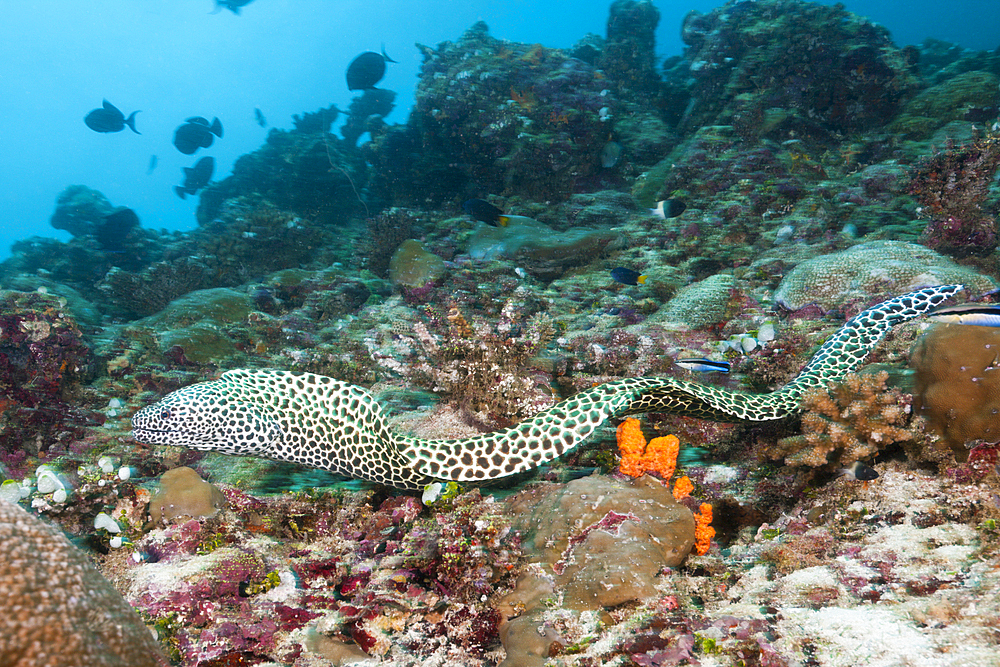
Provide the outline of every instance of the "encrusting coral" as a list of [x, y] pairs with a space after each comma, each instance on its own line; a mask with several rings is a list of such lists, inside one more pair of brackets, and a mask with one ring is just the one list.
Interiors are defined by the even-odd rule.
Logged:
[[909, 426], [911, 407], [907, 398], [897, 388], [886, 388], [887, 372], [881, 371], [872, 375], [849, 374], [841, 382], [807, 392], [803, 398], [802, 434], [781, 439], [773, 446], [763, 452], [771, 459], [783, 459], [787, 465], [817, 467], [834, 464], [844, 467], [856, 461], [869, 459], [886, 446], [895, 442], [914, 440], [922, 436]]
[[0, 499], [0, 588], [3, 592], [4, 606], [0, 619], [0, 663], [6, 667], [162, 667], [167, 664], [149, 631], [138, 616], [108, 581], [101, 576], [83, 553], [79, 551], [59, 532], [12, 504]]

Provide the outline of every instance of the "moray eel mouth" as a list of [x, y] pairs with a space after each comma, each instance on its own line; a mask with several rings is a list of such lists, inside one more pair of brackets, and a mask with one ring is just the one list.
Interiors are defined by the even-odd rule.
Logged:
[[961, 284], [925, 288], [882, 302], [856, 315], [827, 339], [794, 380], [772, 393], [748, 393], [666, 377], [623, 378], [585, 390], [505, 430], [460, 439], [429, 440], [399, 435], [390, 430], [381, 407], [365, 389], [321, 375], [279, 370], [241, 369], [228, 371], [215, 380], [181, 388], [133, 416], [133, 436], [140, 442], [268, 458], [311, 466], [405, 490], [418, 490], [435, 481], [484, 482], [530, 470], [575, 448], [610, 419], [649, 412], [662, 412], [718, 421], [755, 422], [781, 419], [801, 411], [800, 400], [805, 392], [838, 380], [859, 367], [892, 327], [925, 314], [961, 290]]

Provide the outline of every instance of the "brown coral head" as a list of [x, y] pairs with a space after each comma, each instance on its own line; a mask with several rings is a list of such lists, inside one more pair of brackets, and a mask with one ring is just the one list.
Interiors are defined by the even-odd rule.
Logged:
[[980, 326], [939, 324], [931, 327], [916, 343], [911, 358], [911, 364], [916, 372], [915, 405], [919, 414], [927, 418], [929, 427], [941, 437], [940, 446], [953, 449], [957, 459], [964, 461], [968, 455], [966, 444], [975, 441], [1000, 441], [1000, 329]]

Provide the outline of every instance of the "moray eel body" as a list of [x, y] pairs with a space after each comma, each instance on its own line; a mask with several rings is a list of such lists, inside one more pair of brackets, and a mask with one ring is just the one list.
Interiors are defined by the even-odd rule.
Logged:
[[188, 386], [139, 411], [132, 420], [134, 438], [141, 442], [290, 461], [402, 489], [417, 490], [438, 479], [471, 482], [492, 480], [532, 469], [578, 446], [608, 419], [647, 412], [664, 412], [720, 421], [764, 421], [780, 419], [800, 410], [800, 397], [811, 388], [823, 386], [855, 370], [893, 326], [926, 313], [960, 290], [961, 284], [926, 288], [883, 302], [849, 320], [823, 344], [797, 377], [782, 388], [769, 394], [744, 393], [672, 378], [641, 377], [612, 381], [577, 394], [505, 430], [462, 439], [425, 440], [392, 433], [379, 404], [362, 388], [319, 375], [276, 370], [239, 369], [226, 372], [215, 380]]

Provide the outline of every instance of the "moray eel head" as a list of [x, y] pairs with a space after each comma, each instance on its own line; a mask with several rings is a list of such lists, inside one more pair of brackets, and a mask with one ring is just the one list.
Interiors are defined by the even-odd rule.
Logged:
[[235, 400], [209, 382], [189, 386], [170, 394], [160, 401], [137, 412], [132, 419], [133, 436], [143, 443], [189, 447], [193, 449], [217, 451], [225, 454], [269, 457], [282, 440], [282, 431], [278, 423], [269, 417], [253, 404]]

